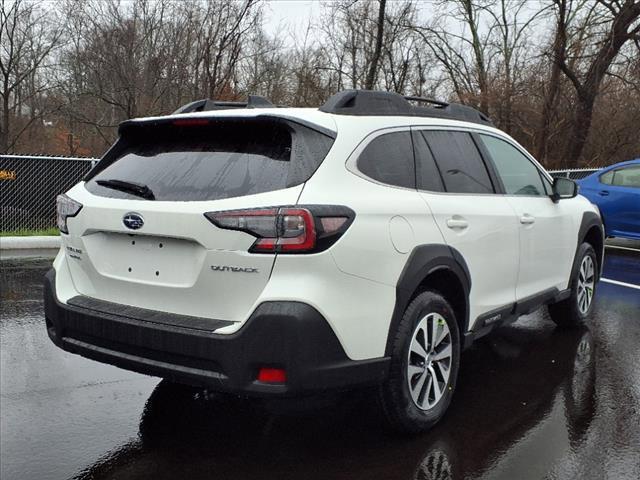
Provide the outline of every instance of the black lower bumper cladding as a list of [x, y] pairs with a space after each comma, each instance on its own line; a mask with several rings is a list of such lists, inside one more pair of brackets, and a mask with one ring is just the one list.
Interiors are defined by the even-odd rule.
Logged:
[[[270, 396], [284, 396], [381, 383], [387, 376], [389, 359], [381, 358], [359, 361], [350, 360], [331, 328], [319, 312], [309, 305], [299, 302], [266, 302], [261, 304], [238, 332], [229, 335], [217, 334], [212, 331], [231, 322], [175, 315], [95, 300], [81, 296], [72, 298], [65, 304], [58, 302], [55, 292], [55, 272], [52, 268], [45, 277], [44, 296], [47, 331], [52, 341], [62, 349], [92, 359], [134, 371], [222, 391]], [[258, 370], [265, 367], [285, 369], [287, 382], [280, 384], [257, 382]]]

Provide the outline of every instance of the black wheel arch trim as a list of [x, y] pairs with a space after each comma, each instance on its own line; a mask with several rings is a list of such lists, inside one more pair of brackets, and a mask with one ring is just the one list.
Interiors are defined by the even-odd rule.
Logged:
[[571, 273], [570, 281], [574, 276], [578, 267], [577, 264], [577, 256], [580, 245], [585, 242], [588, 232], [595, 227], [600, 231], [601, 245], [593, 245], [596, 254], [597, 264], [597, 279], [599, 280], [601, 275], [604, 258], [604, 238], [605, 240], [604, 226], [601, 218], [594, 212], [584, 212], [581, 221], [578, 233], [577, 243]]
[[416, 246], [410, 254], [396, 284], [396, 301], [387, 336], [385, 355], [390, 355], [392, 334], [397, 327], [406, 309], [420, 285], [429, 275], [441, 270], [446, 270], [455, 275], [464, 290], [464, 318], [460, 319], [463, 328], [460, 333], [461, 338], [468, 329], [469, 321], [469, 293], [471, 289], [471, 276], [465, 260], [461, 253], [454, 248], [443, 244], [429, 244]]

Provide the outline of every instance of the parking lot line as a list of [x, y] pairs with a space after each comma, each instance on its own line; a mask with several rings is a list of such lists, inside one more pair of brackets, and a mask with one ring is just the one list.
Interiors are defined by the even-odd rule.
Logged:
[[640, 290], [640, 286], [638, 285], [628, 283], [610, 279], [604, 278], [599, 279], [604, 282], [626, 287]]

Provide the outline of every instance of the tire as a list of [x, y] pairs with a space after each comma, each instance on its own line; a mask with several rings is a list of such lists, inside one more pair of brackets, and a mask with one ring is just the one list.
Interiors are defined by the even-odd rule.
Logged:
[[[453, 309], [443, 296], [436, 292], [427, 291], [418, 295], [407, 307], [392, 340], [392, 350], [389, 377], [380, 388], [379, 399], [386, 422], [393, 430], [404, 433], [418, 433], [433, 427], [443, 416], [449, 405], [454, 392], [459, 368], [460, 350], [460, 334]], [[436, 331], [436, 346], [432, 349], [433, 327]], [[434, 375], [438, 380], [437, 384], [433, 381]], [[439, 361], [433, 354], [439, 354]], [[441, 391], [439, 398], [437, 388]]]
[[[574, 327], [583, 325], [586, 319], [590, 314], [593, 309], [593, 303], [598, 275], [598, 265], [595, 251], [591, 245], [587, 243], [582, 243], [579, 248], [576, 257], [575, 263], [572, 270], [574, 272], [570, 282], [571, 295], [567, 299], [548, 306], [548, 312], [551, 319], [560, 327]], [[591, 267], [589, 270], [589, 263]]]

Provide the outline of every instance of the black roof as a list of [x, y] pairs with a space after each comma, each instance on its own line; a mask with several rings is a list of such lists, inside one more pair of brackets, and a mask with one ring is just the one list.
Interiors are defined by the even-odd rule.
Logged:
[[[346, 90], [338, 93], [329, 98], [326, 103], [318, 109], [323, 112], [343, 115], [364, 116], [404, 116], [431, 117], [493, 125], [488, 116], [473, 108], [461, 104], [445, 102], [426, 98], [409, 96], [405, 97], [395, 92], [391, 92], [364, 90]], [[425, 107], [412, 105], [410, 101], [429, 104], [431, 106]]]

